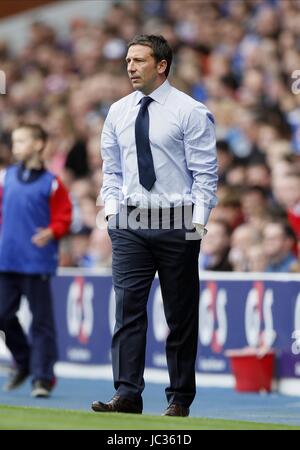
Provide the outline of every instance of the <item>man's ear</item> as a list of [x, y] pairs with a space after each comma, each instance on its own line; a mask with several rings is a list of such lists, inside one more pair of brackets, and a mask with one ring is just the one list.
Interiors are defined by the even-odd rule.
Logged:
[[163, 74], [166, 70], [167, 66], [167, 61], [165, 60], [163, 60], [158, 63], [157, 68], [159, 74]]

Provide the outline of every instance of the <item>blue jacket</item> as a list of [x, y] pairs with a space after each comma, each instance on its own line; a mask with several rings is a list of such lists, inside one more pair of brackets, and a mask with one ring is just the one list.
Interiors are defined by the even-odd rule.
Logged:
[[41, 248], [32, 243], [31, 239], [36, 233], [38, 228], [45, 228], [49, 226], [50, 220], [50, 199], [53, 183], [55, 176], [46, 170], [36, 171], [36, 176], [28, 182], [22, 180], [21, 175], [23, 168], [19, 165], [15, 165], [10, 167], [6, 170], [3, 187], [2, 222], [0, 236], [0, 272], [12, 272], [28, 274], [53, 274], [57, 268], [58, 258], [58, 241], [55, 239], [49, 242], [46, 246]]

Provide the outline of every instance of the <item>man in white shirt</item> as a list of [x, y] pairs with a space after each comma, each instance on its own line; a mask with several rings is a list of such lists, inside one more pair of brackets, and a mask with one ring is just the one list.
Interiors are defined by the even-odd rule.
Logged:
[[142, 392], [144, 388], [144, 376], [147, 318], [146, 306], [151, 285], [157, 271], [160, 281], [166, 318], [170, 331], [166, 345], [170, 385], [166, 390], [168, 406], [163, 415], [176, 416], [188, 416], [190, 406], [195, 396], [195, 365], [198, 337], [198, 315], [199, 293], [198, 259], [200, 244], [210, 212], [216, 203], [217, 170], [214, 119], [205, 106], [170, 85], [167, 79], [172, 60], [172, 51], [167, 42], [162, 36], [142, 35], [129, 42], [126, 60], [128, 74], [135, 92], [123, 98], [112, 105], [106, 119], [102, 134], [103, 184], [101, 194], [105, 204], [105, 214], [108, 219], [108, 231], [112, 241], [113, 253], [113, 280], [116, 297], [116, 323], [112, 345], [112, 354], [115, 394], [108, 403], [97, 401], [92, 404], [93, 411], [143, 413]]

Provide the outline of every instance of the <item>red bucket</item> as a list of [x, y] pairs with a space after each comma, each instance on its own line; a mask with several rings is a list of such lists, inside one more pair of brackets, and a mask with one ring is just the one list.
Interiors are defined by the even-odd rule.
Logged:
[[235, 390], [242, 392], [271, 392], [272, 388], [272, 382], [275, 364], [274, 352], [270, 350], [268, 352], [261, 354], [257, 349], [243, 349], [239, 350], [230, 350], [225, 353], [230, 359], [232, 371], [235, 377]]

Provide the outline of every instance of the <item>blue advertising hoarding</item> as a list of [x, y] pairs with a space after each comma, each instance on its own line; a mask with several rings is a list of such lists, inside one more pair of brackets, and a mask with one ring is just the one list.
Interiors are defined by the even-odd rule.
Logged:
[[[198, 356], [196, 369], [199, 373], [230, 374], [229, 362], [223, 353], [229, 349], [238, 349], [246, 347], [256, 347], [275, 348], [277, 356], [279, 377], [300, 377], [300, 351], [298, 329], [300, 335], [300, 284], [298, 279], [284, 276], [253, 276], [238, 274], [212, 274], [204, 273], [201, 277], [201, 282], [199, 310], [200, 315]], [[100, 276], [67, 275], [55, 277], [53, 285], [60, 357], [60, 361], [90, 364], [110, 364], [110, 346], [114, 323], [114, 295], [111, 276]], [[148, 317], [149, 321], [147, 345], [146, 368], [166, 368], [165, 345], [168, 329], [164, 316], [159, 280], [155, 278], [150, 294], [148, 305]]]
[[[199, 311], [200, 315], [198, 356], [195, 368], [199, 374], [227, 375], [231, 373], [229, 361], [225, 354], [227, 349], [240, 349], [246, 347], [261, 347], [275, 349], [277, 357], [277, 377], [300, 379], [300, 276], [287, 274], [268, 275], [264, 274], [226, 274], [205, 272], [200, 275], [200, 294]], [[114, 324], [114, 294], [110, 272], [84, 272], [80, 270], [65, 270], [53, 279], [54, 309], [57, 328], [59, 352], [59, 360], [63, 362], [90, 365], [111, 365], [110, 347]], [[154, 369], [166, 369], [165, 341], [169, 331], [164, 317], [161, 293], [158, 279], [154, 279], [148, 303], [148, 327], [146, 367]], [[3, 343], [0, 349], [0, 358], [3, 357]]]

